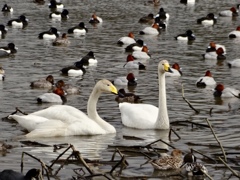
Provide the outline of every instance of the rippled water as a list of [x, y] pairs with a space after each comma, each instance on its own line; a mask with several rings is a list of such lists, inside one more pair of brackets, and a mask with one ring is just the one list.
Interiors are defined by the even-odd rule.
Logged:
[[[145, 1], [107, 0], [78, 1], [74, 0], [70, 1], [66, 0], [62, 1], [70, 13], [70, 19], [63, 21], [52, 20], [48, 18], [50, 11], [46, 3], [42, 6], [26, 0], [21, 2], [15, 1], [6, 2], [14, 8], [13, 14], [4, 15], [0, 13], [1, 24], [5, 24], [11, 19], [23, 14], [29, 19], [29, 25], [24, 29], [14, 29], [10, 27], [5, 39], [1, 39], [1, 46], [5, 45], [10, 42], [14, 42], [18, 48], [17, 54], [11, 57], [0, 59], [0, 62], [6, 70], [6, 80], [0, 83], [1, 117], [5, 117], [14, 111], [16, 106], [26, 112], [32, 112], [49, 106], [49, 104], [37, 105], [35, 98], [46, 90], [31, 89], [29, 85], [31, 81], [44, 77], [51, 73], [57, 80], [62, 79], [70, 83], [81, 87], [81, 94], [69, 96], [66, 104], [71, 105], [86, 112], [86, 103], [95, 81], [101, 78], [113, 79], [118, 76], [123, 76], [127, 73], [122, 67], [125, 62], [127, 55], [122, 47], [116, 45], [117, 40], [131, 31], [139, 38], [143, 39], [149, 47], [152, 58], [149, 63], [146, 71], [135, 73], [139, 83], [134, 92], [142, 97], [145, 103], [158, 105], [157, 65], [160, 59], [168, 59], [171, 64], [178, 62], [182, 68], [183, 74], [182, 78], [167, 78], [167, 91], [168, 111], [171, 122], [188, 120], [199, 123], [206, 124], [205, 118], [208, 118], [226, 151], [237, 152], [239, 144], [239, 117], [238, 113], [239, 101], [235, 99], [218, 101], [213, 98], [211, 89], [197, 89], [194, 84], [197, 79], [204, 74], [206, 70], [210, 69], [216, 81], [228, 86], [239, 87], [239, 69], [228, 69], [225, 62], [239, 57], [239, 40], [229, 40], [227, 34], [239, 25], [239, 17], [234, 19], [218, 17], [218, 23], [212, 27], [204, 27], [196, 23], [196, 19], [206, 15], [210, 11], [217, 15], [219, 11], [230, 8], [239, 2], [235, 0], [224, 1], [202, 0], [196, 0], [195, 5], [188, 5], [180, 4], [178, 0], [162, 0], [161, 5], [170, 15], [167, 29], [158, 36], [141, 36], [137, 33], [147, 25], [137, 23], [139, 18], [151, 12], [157, 14], [159, 7], [148, 6], [144, 5]], [[84, 158], [110, 160], [113, 153], [112, 149], [108, 149], [108, 145], [143, 145], [161, 138], [167, 140], [168, 132], [149, 130], [136, 130], [124, 127], [121, 123], [120, 114], [113, 95], [103, 95], [98, 105], [99, 114], [109, 122], [114, 125], [117, 130], [117, 135], [67, 137], [40, 139], [36, 139], [36, 141], [50, 145], [61, 143], [72, 143], [82, 154]], [[10, 168], [20, 171], [21, 152], [26, 151], [48, 163], [59, 155], [61, 151], [54, 153], [51, 147], [38, 148], [24, 146], [17, 140], [13, 140], [16, 136], [24, 134], [23, 129], [16, 123], [1, 121], [1, 140], [8, 140], [8, 143], [14, 145], [10, 152], [0, 158], [1, 169]], [[209, 144], [218, 145], [209, 128], [185, 126], [173, 124], [173, 127], [181, 137], [180, 141], [173, 135], [170, 144], [186, 152], [192, 147], [211, 157], [216, 153], [221, 153], [220, 148], [209, 148]], [[62, 34], [81, 21], [85, 22], [90, 32], [84, 37], [75, 37], [69, 34], [70, 46], [66, 47], [55, 47], [37, 38], [38, 34], [54, 25]], [[88, 69], [83, 78], [74, 78], [62, 76], [59, 71], [63, 67], [67, 66], [87, 54], [90, 50], [94, 51], [99, 62], [97, 67], [93, 69]], [[208, 44], [212, 40], [225, 45], [227, 49], [227, 60], [220, 62], [209, 60], [203, 60], [201, 56]], [[126, 157], [130, 165], [122, 172], [126, 176], [145, 175], [149, 176], [157, 174], [149, 164], [139, 169], [139, 165], [147, 160], [141, 157]], [[231, 173], [221, 164], [215, 164], [209, 161], [205, 163], [209, 171], [209, 175], [216, 179], [227, 179]], [[173, 37], [188, 30], [192, 29], [197, 39], [191, 44], [176, 42]], [[87, 22], [94, 11], [104, 20], [102, 26], [94, 27]], [[69, 165], [59, 172], [59, 179], [66, 179], [71, 178], [73, 165]], [[184, 86], [185, 96], [200, 113], [195, 114], [182, 99], [182, 91], [181, 82]], [[39, 165], [32, 158], [25, 157], [25, 169]], [[145, 139], [140, 141], [123, 139], [123, 135], [139, 137]], [[194, 146], [188, 145], [189, 141], [199, 145]], [[232, 109], [229, 111], [228, 105], [230, 101]], [[230, 162], [228, 163], [233, 166], [239, 166]], [[208, 111], [213, 108], [211, 116]], [[158, 146], [169, 148], [161, 144]]]

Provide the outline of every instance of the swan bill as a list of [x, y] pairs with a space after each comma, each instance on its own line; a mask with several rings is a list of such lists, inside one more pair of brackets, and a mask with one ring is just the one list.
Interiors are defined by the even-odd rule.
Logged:
[[169, 72], [172, 73], [174, 72], [172, 71], [169, 64], [168, 63], [164, 63], [164, 68], [165, 72]]
[[111, 93], [118, 95], [116, 94], [118, 94], [118, 90], [117, 89], [114, 85], [110, 85]]

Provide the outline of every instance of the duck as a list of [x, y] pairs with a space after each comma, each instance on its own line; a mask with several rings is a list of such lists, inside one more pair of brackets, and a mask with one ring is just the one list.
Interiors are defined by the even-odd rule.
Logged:
[[136, 41], [134, 38], [135, 38], [135, 37], [133, 32], [130, 32], [129, 31], [128, 36], [124, 36], [118, 39], [117, 44], [120, 45], [129, 45], [137, 42]]
[[83, 112], [72, 106], [66, 105], [53, 105], [45, 109], [37, 111], [27, 115], [18, 115], [16, 114], [7, 116], [9, 119], [13, 119], [19, 123], [23, 128], [27, 129], [29, 133], [24, 136], [28, 138], [45, 137], [68, 136], [79, 135], [90, 135], [111, 134], [116, 133], [116, 129], [110, 124], [102, 119], [99, 115], [97, 111], [97, 103], [99, 98], [102, 93], [109, 93], [117, 94], [117, 89], [108, 79], [102, 79], [97, 82], [92, 91], [89, 97], [87, 105], [87, 115]]
[[206, 25], [212, 25], [216, 24], [217, 21], [216, 18], [213, 13], [209, 13], [206, 17], [204, 17], [197, 19], [197, 23], [199, 24]]
[[17, 53], [17, 49], [18, 49], [15, 45], [14, 43], [8, 43], [8, 45], [6, 46], [0, 47], [0, 57], [8, 57], [9, 55]]
[[187, 4], [195, 4], [195, 0], [180, 0], [180, 3]]
[[88, 27], [87, 29], [84, 23], [85, 22], [80, 22], [78, 25], [69, 29], [68, 30], [69, 35], [70, 34], [74, 34], [82, 36], [86, 35], [87, 31], [88, 33]]
[[77, 94], [81, 93], [80, 92], [79, 88], [73, 86], [69, 84], [67, 84], [62, 80], [58, 80], [56, 84], [55, 85], [54, 89], [59, 88], [63, 89], [64, 93], [65, 91], [67, 95]]
[[236, 30], [233, 31], [228, 34], [228, 37], [231, 38], [236, 38], [240, 37], [240, 27], [239, 25], [236, 29]]
[[143, 4], [148, 5], [159, 6], [160, 4], [160, 0], [149, 0]]
[[62, 68], [61, 71], [63, 75], [72, 76], [81, 76], [85, 74], [86, 73], [86, 69], [84, 68], [82, 63], [80, 62], [75, 62], [77, 63], [73, 63], [75, 64], [67, 67]]
[[169, 129], [170, 126], [169, 121], [166, 98], [165, 77], [165, 72], [171, 72], [171, 69], [167, 60], [161, 60], [158, 65], [158, 74], [159, 96], [159, 107], [154, 106], [150, 104], [133, 104], [125, 102], [121, 103], [119, 103], [119, 108], [121, 115], [122, 124], [125, 126], [132, 128], [139, 129]]
[[117, 101], [119, 103], [124, 102], [137, 103], [141, 103], [142, 101], [140, 97], [132, 93], [126, 93], [125, 89], [122, 88], [118, 90], [118, 95], [116, 96], [115, 101]]
[[148, 47], [145, 45], [143, 46], [141, 51], [133, 51], [132, 53], [132, 57], [133, 55], [134, 59], [150, 59], [151, 57], [151, 55], [147, 52], [149, 52]]
[[205, 76], [198, 78], [198, 79], [195, 83], [195, 84], [197, 87], [201, 87], [205, 88], [207, 86], [215, 86], [216, 84], [216, 82], [212, 76], [211, 72], [209, 71], [211, 70], [207, 70], [205, 73]]
[[145, 45], [144, 41], [140, 39], [139, 39], [135, 42], [137, 43], [133, 43], [127, 46], [125, 49], [126, 52], [141, 51], [143, 46]]
[[155, 168], [153, 169], [162, 170], [174, 170], [178, 169], [182, 166], [183, 160], [182, 155], [182, 151], [178, 149], [174, 149], [171, 153], [171, 155], [164, 156], [159, 158], [159, 159], [152, 160], [150, 161], [151, 165]]
[[231, 61], [228, 61], [227, 64], [230, 69], [231, 68], [236, 67], [240, 67], [240, 59], [235, 59]]
[[54, 77], [52, 75], [48, 75], [46, 78], [33, 81], [30, 83], [30, 87], [35, 88], [46, 88], [51, 89], [53, 87], [54, 83]]
[[[187, 174], [187, 176], [191, 176], [192, 177], [202, 175], [207, 174], [208, 172], [207, 168], [201, 163], [199, 162], [197, 162], [197, 157], [192, 153], [189, 153], [185, 154], [185, 155], [183, 159], [183, 163], [181, 167], [183, 169], [184, 169]], [[182, 172], [184, 172], [183, 170]]]
[[196, 39], [194, 34], [193, 34], [192, 30], [187, 30], [184, 34], [180, 34], [175, 37], [173, 37], [177, 40], [192, 41]]
[[142, 70], [146, 70], [146, 66], [143, 64], [139, 62], [135, 62], [134, 59], [133, 55], [131, 54], [130, 53], [127, 57], [126, 63], [125, 63], [123, 67], [127, 69], [135, 69]]
[[211, 52], [206, 52], [206, 53], [202, 55], [204, 59], [220, 60], [225, 60], [226, 58], [225, 54], [224, 56], [224, 52], [223, 48], [219, 47], [221, 48], [219, 48], [214, 52], [215, 51]]
[[4, 81], [5, 79], [5, 71], [3, 67], [1, 65], [0, 68], [0, 81]]
[[66, 98], [65, 95], [67, 95], [65, 91], [64, 91], [62, 87], [57, 87], [53, 89], [52, 92], [45, 93], [37, 97], [37, 102], [40, 103], [64, 103], [66, 102]]
[[10, 6], [6, 4], [5, 3], [2, 9], [2, 12], [13, 12], [13, 8]]
[[212, 40], [209, 44], [209, 45], [206, 50], [206, 52], [216, 52], [217, 49], [221, 47], [223, 49], [224, 53], [222, 54], [226, 54], [226, 49], [224, 45], [218, 44], [217, 44], [213, 41]]
[[98, 62], [98, 60], [96, 59], [93, 51], [89, 51], [87, 55], [86, 55], [79, 61], [75, 62], [75, 64], [77, 67], [79, 62], [81, 66], [81, 64], [88, 66], [93, 66], [97, 64]]
[[166, 77], [173, 76], [177, 77], [182, 76], [182, 73], [180, 65], [178, 63], [174, 63], [172, 66], [171, 71], [173, 72], [165, 72], [165, 75]]
[[213, 92], [214, 97], [221, 97], [225, 98], [236, 97], [240, 97], [239, 95], [240, 91], [236, 89], [228, 87], [225, 88], [223, 84], [217, 84], [214, 90], [214, 94]]
[[8, 21], [7, 25], [10, 26], [14, 27], [15, 28], [25, 28], [28, 24], [28, 20], [25, 15], [20, 15], [18, 19], [12, 19]]
[[111, 82], [115, 85], [122, 86], [137, 86], [137, 82], [136, 81], [137, 79], [135, 77], [133, 73], [128, 73], [127, 76], [119, 77], [115, 78], [113, 82]]
[[224, 10], [220, 12], [219, 11], [219, 16], [226, 17], [234, 17], [238, 16], [238, 13], [235, 7], [232, 7], [228, 10]]
[[40, 176], [41, 178], [41, 170], [33, 168], [34, 169], [30, 169], [26, 174], [27, 175], [23, 175], [22, 173], [15, 171], [11, 169], [6, 169], [0, 172], [0, 179], [3, 180], [24, 180], [39, 179]]
[[68, 13], [69, 15], [69, 11], [66, 9], [65, 8], [62, 12], [56, 11], [57, 12], [53, 12], [49, 14], [49, 18], [53, 18], [64, 19], [68, 19], [69, 18]]
[[71, 43], [70, 42], [68, 39], [67, 33], [63, 33], [60, 39], [59, 37], [55, 39], [52, 43], [53, 46], [67, 46]]
[[164, 8], [161, 7], [159, 10], [158, 14], [154, 16], [156, 17], [154, 18], [158, 17], [162, 20], [164, 20], [168, 21], [170, 16], [169, 13], [165, 12]]
[[2, 24], [0, 24], [0, 34], [1, 38], [4, 38], [7, 33], [8, 29]]
[[164, 21], [159, 18], [161, 17], [155, 17], [154, 19], [154, 23], [157, 24], [158, 24], [160, 30], [165, 30], [167, 26], [167, 25]]
[[140, 23], [144, 23], [153, 24], [155, 20], [154, 15], [153, 13], [150, 13], [146, 16], [144, 16], [140, 18], [138, 22]]
[[146, 27], [138, 33], [141, 35], [158, 35], [160, 33], [160, 29], [158, 24], [156, 23], [153, 24], [153, 25], [149, 27]]
[[91, 17], [89, 21], [90, 24], [94, 24], [101, 23], [103, 22], [102, 18], [98, 16], [94, 13]]
[[48, 40], [52, 40], [52, 41], [59, 37], [59, 33], [57, 29], [58, 28], [52, 27], [47, 31], [45, 31], [39, 34], [38, 37], [40, 39]]
[[64, 5], [60, 2], [55, 1], [57, 0], [50, 0], [49, 6], [47, 6], [51, 9], [63, 9], [64, 7]]

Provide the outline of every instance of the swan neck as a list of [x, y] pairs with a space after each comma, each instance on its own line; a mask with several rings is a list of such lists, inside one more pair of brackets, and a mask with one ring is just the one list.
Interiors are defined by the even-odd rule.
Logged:
[[97, 112], [97, 103], [99, 98], [101, 94], [100, 90], [99, 92], [95, 87], [90, 95], [89, 100], [88, 98], [87, 111], [88, 117], [94, 120], [98, 119], [99, 118], [100, 118]]
[[110, 124], [101, 118], [97, 112], [97, 103], [102, 92], [95, 87], [92, 92], [89, 98], [87, 106], [87, 111], [88, 117], [97, 123], [105, 132], [106, 133], [116, 133], [116, 129]]
[[158, 72], [159, 86], [159, 105], [158, 118], [156, 122], [156, 128], [159, 129], [169, 129], [169, 120], [167, 108], [166, 93], [165, 77], [165, 73]]

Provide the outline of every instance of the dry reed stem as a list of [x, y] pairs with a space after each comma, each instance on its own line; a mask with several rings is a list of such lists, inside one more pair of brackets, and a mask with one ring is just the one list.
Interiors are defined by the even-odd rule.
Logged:
[[224, 158], [225, 162], [227, 162], [227, 158], [223, 147], [221, 143], [218, 139], [211, 125], [211, 124], [207, 118], [206, 120], [208, 124], [210, 129], [211, 129], [212, 133], [214, 136], [214, 137], [218, 143], [222, 151]]
[[218, 157], [221, 162], [233, 173], [233, 175], [239, 178], [240, 178], [240, 174], [238, 173], [234, 170], [225, 162], [224, 161], [224, 160], [220, 158], [222, 157]]
[[46, 173], [48, 180], [50, 180], [49, 175], [49, 171], [48, 170], [50, 167], [47, 168], [47, 167], [43, 161], [42, 163], [42, 160], [37, 158], [30, 154], [26, 152], [22, 152], [21, 163], [21, 172], [23, 172], [23, 162], [24, 156], [25, 154], [31, 157], [41, 163], [42, 168], [46, 171]]

